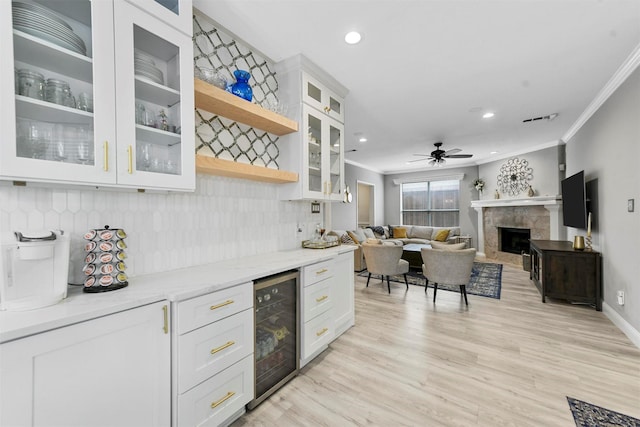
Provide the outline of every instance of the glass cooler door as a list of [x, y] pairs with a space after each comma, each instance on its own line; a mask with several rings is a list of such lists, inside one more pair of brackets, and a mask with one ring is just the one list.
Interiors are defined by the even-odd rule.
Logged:
[[247, 405], [250, 410], [256, 406], [297, 374], [299, 366], [298, 303], [298, 271], [293, 271], [269, 277], [255, 282], [254, 289], [255, 323], [255, 346], [254, 350], [255, 364], [255, 399]]

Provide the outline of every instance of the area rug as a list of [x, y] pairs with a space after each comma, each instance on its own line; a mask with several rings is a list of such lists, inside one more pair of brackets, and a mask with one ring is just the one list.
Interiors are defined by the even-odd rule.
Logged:
[[[502, 264], [474, 262], [470, 280], [466, 287], [467, 294], [475, 295], [492, 298], [500, 299], [501, 290]], [[408, 282], [412, 285], [425, 286], [425, 279], [421, 271], [417, 270], [411, 269], [407, 275]], [[443, 290], [456, 292], [460, 291], [459, 286], [455, 285], [446, 285], [438, 284], [438, 291]], [[390, 276], [390, 280], [395, 282], [404, 283], [404, 278], [402, 275]], [[365, 270], [357, 274], [359, 276], [368, 277], [368, 272]], [[433, 287], [432, 283], [429, 283], [429, 287]]]
[[577, 427], [596, 427], [609, 426], [632, 427], [640, 427], [640, 419], [638, 419], [585, 402], [566, 396], [575, 422]]

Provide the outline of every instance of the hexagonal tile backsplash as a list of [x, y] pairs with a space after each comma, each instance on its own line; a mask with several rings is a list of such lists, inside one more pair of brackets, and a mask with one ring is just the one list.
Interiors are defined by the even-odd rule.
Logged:
[[[87, 230], [108, 225], [113, 228], [123, 228], [127, 233], [127, 274], [131, 276], [160, 272], [245, 256], [300, 247], [301, 240], [309, 238], [317, 223], [323, 222], [321, 214], [311, 214], [309, 202], [278, 201], [277, 196], [277, 185], [227, 178], [198, 175], [195, 193], [147, 193], [86, 189], [59, 189], [11, 186], [6, 183], [0, 184], [0, 230], [4, 236], [14, 230], [60, 228], [71, 235], [71, 250], [70, 283], [81, 283], [83, 279], [84, 242], [82, 237]], [[297, 233], [298, 225], [303, 231]]]

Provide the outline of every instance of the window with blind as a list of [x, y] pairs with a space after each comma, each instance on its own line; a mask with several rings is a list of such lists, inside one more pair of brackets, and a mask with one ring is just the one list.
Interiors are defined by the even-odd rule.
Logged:
[[403, 183], [401, 187], [401, 210], [402, 224], [413, 225], [442, 226], [442, 227], [453, 226], [459, 226], [459, 180], [444, 180], [442, 181], [434, 181], [407, 183]]

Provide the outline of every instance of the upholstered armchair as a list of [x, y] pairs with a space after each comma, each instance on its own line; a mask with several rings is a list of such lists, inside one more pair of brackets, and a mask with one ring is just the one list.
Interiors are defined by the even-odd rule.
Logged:
[[382, 276], [382, 281], [386, 275], [389, 294], [390, 292], [390, 285], [389, 276], [403, 274], [406, 286], [408, 291], [408, 282], [406, 274], [409, 272], [409, 263], [401, 258], [403, 250], [403, 246], [371, 243], [362, 243], [362, 248], [366, 262], [368, 272], [367, 287], [372, 274], [377, 274]]
[[428, 248], [422, 248], [421, 253], [423, 261], [423, 274], [426, 279], [425, 287], [425, 291], [430, 280], [434, 286], [434, 293], [433, 300], [435, 303], [438, 284], [459, 285], [461, 294], [464, 298], [466, 306], [468, 304], [466, 290], [466, 286], [469, 282], [476, 253], [476, 248], [456, 250], [448, 250]]

